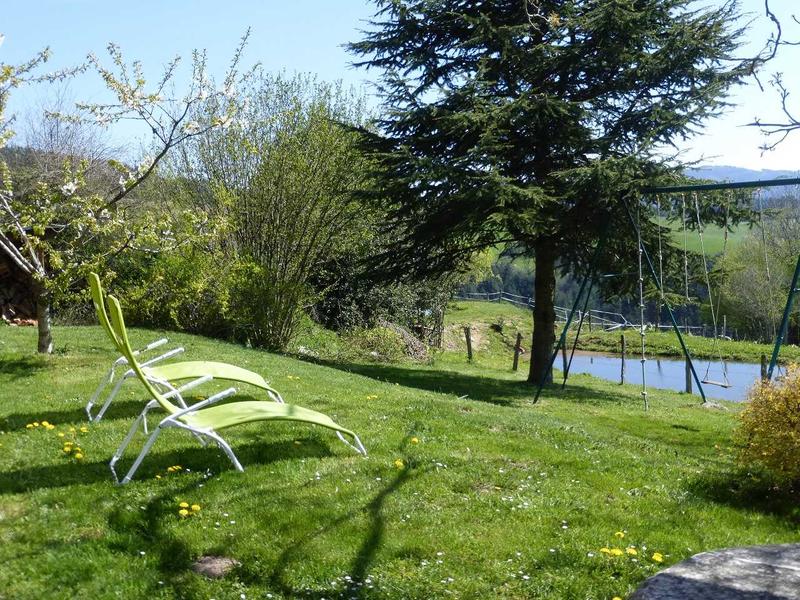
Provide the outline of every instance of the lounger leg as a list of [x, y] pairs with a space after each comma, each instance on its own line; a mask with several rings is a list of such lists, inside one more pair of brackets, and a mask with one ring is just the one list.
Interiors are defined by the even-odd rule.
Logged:
[[354, 439], [355, 445], [351, 443], [345, 438], [341, 432], [335, 431], [337, 436], [344, 444], [366, 457], [367, 455], [367, 451], [358, 437], [359, 436], [353, 435]]
[[225, 453], [231, 461], [237, 471], [242, 472], [245, 470], [240, 463], [229, 445], [219, 435], [214, 432], [207, 432], [204, 434], [213, 439], [217, 444]]
[[277, 391], [273, 390], [267, 390], [267, 394], [269, 398], [275, 402], [283, 404], [285, 403], [284, 399], [282, 397]]
[[119, 483], [119, 479], [115, 470], [115, 465], [122, 455], [134, 436], [138, 428], [141, 421], [144, 420], [147, 410], [157, 404], [156, 401], [151, 401], [134, 421], [131, 426], [123, 441], [113, 456], [109, 464], [109, 466], [116, 481]]
[[160, 424], [153, 432], [148, 439], [127, 474], [119, 483], [123, 485], [130, 481], [143, 460], [156, 440], [162, 429]]
[[126, 379], [134, 375], [133, 370], [128, 370], [117, 382], [112, 391], [95, 417], [90, 420], [97, 422], [101, 420], [104, 414], [119, 391]]
[[85, 408], [89, 422], [93, 421], [91, 410], [101, 393], [108, 385], [112, 383], [115, 372], [113, 366], [103, 379], [90, 398]]

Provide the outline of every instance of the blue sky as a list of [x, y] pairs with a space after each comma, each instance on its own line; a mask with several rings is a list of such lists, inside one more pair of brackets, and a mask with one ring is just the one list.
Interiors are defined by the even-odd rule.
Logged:
[[[192, 0], [142, 0], [127, 3], [92, 0], [49, 0], [39, 1], [5, 0], [0, 31], [6, 38], [0, 49], [0, 62], [13, 63], [24, 61], [46, 45], [54, 51], [48, 70], [80, 63], [90, 50], [103, 57], [108, 41], [119, 43], [127, 59], [141, 59], [146, 73], [155, 79], [162, 65], [178, 53], [187, 58], [193, 48], [207, 48], [211, 73], [221, 77], [240, 36], [250, 26], [253, 33], [244, 58], [245, 66], [259, 61], [269, 71], [310, 72], [326, 80], [342, 79], [347, 85], [364, 86], [375, 74], [349, 67], [352, 58], [341, 45], [359, 38], [358, 31], [367, 25], [363, 22], [371, 16], [375, 7], [365, 0], [309, 0], [290, 2], [278, 0]], [[758, 169], [800, 169], [800, 131], [776, 150], [761, 157], [762, 137], [756, 130], [741, 126], [758, 116], [764, 119], [777, 116], [780, 109], [776, 93], [768, 88], [763, 92], [752, 82], [736, 91], [732, 99], [740, 105], [709, 123], [703, 133], [684, 145], [685, 158], [701, 159], [707, 164], [725, 164]], [[782, 70], [796, 95], [797, 106], [800, 113], [800, 48], [787, 48], [769, 70]], [[762, 15], [764, 0], [742, 0], [742, 8], [757, 17], [748, 34], [753, 44], [761, 43], [770, 28]], [[99, 101], [104, 89], [96, 76], [84, 76], [71, 83], [70, 94], [80, 100]], [[46, 88], [33, 86], [16, 91], [9, 105], [10, 112], [22, 115], [46, 93]], [[784, 18], [788, 36], [800, 40], [800, 25], [792, 27], [788, 23], [791, 10], [800, 11], [797, 0], [771, 0], [774, 10]], [[133, 135], [130, 129], [121, 129], [115, 135]], [[722, 0], [705, 0], [708, 5]]]

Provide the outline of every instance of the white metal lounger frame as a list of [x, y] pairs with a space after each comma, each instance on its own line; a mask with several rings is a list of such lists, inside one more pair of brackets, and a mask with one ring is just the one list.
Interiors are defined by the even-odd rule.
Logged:
[[[116, 384], [96, 415], [92, 416], [92, 409], [102, 392], [114, 381], [117, 367], [128, 366], [128, 361], [124, 356], [120, 356], [112, 364], [111, 368], [101, 381], [99, 385], [88, 401], [85, 410], [90, 422], [101, 420], [112, 401], [116, 396], [125, 380], [135, 375], [133, 370], [128, 369], [123, 376], [118, 379]], [[150, 359], [141, 364], [143, 367], [150, 366], [156, 363], [173, 357], [184, 352], [184, 347], [177, 347], [165, 353]], [[168, 342], [168, 338], [162, 338], [151, 343], [142, 349], [133, 352], [134, 356], [138, 356], [162, 346]]]
[[[109, 464], [110, 469], [117, 483], [121, 485], [130, 482], [141, 463], [155, 442], [162, 429], [174, 427], [190, 431], [204, 447], [207, 443], [203, 438], [211, 438], [227, 456], [237, 471], [242, 472], [244, 469], [230, 446], [217, 432], [210, 428], [197, 428], [180, 421], [179, 418], [193, 411], [198, 410], [230, 396], [236, 393], [236, 388], [229, 388], [209, 398], [175, 412], [162, 419], [152, 432], [129, 470], [121, 481], [118, 476], [115, 469], [116, 464], [135, 435], [140, 423], [146, 422], [146, 414], [152, 408], [158, 406], [158, 401], [152, 399], [132, 424], [122, 443], [113, 456]], [[354, 434], [355, 445], [348, 442], [340, 432], [336, 431], [337, 435], [342, 442], [363, 456], [367, 455], [366, 450], [358, 437]], [[189, 386], [194, 387], [211, 380], [212, 376], [204, 376], [180, 388], [184, 392]], [[179, 391], [175, 390], [164, 396], [178, 396], [182, 402]]]
[[[179, 387], [175, 387], [170, 381], [156, 377], [146, 377], [150, 382], [158, 387], [163, 396], [168, 399], [175, 398], [182, 409], [188, 407], [183, 397], [183, 393], [213, 380], [213, 376], [209, 374], [197, 378]], [[267, 389], [266, 392], [269, 398], [275, 402], [283, 404], [285, 402], [279, 393], [274, 390]], [[142, 410], [143, 421], [142, 424], [144, 433], [148, 433], [146, 414], [149, 409], [149, 405]], [[201, 441], [204, 446], [205, 442]]]

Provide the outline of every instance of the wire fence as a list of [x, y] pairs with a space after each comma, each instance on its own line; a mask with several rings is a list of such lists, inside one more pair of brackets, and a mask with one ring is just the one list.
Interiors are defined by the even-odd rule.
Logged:
[[[640, 325], [629, 320], [621, 313], [594, 309], [584, 312], [576, 310], [571, 326], [576, 328], [583, 318], [583, 326], [590, 330], [596, 327], [608, 331], [631, 329], [639, 329]], [[524, 296], [501, 291], [499, 292], [463, 292], [456, 295], [454, 299], [472, 301], [506, 302], [533, 310], [536, 304], [532, 297]], [[703, 325], [678, 324], [678, 328], [684, 333], [705, 337], [713, 337], [713, 328]], [[555, 306], [556, 321], [562, 324], [566, 322], [571, 309], [561, 306]], [[655, 323], [645, 323], [646, 330], [667, 331], [673, 330], [673, 324]], [[733, 331], [718, 332], [718, 337], [730, 339], [736, 337]]]

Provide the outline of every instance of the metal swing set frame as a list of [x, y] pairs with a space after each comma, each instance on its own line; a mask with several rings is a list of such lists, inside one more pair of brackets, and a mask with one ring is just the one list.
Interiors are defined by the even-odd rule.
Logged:
[[[693, 361], [670, 304], [665, 296], [661, 278], [658, 276], [651, 257], [642, 241], [641, 231], [628, 200], [623, 196], [622, 201], [629, 225], [634, 233], [638, 242], [640, 292], [644, 281], [643, 262], [647, 265], [647, 271], [660, 295], [660, 301], [666, 309], [694, 381], [703, 403], [707, 402], [703, 383], [725, 387], [731, 387], [727, 382], [716, 382], [708, 379], [708, 374], [701, 380], [694, 366]], [[537, 388], [533, 402], [537, 403], [560, 351], [566, 351], [567, 334], [582, 300], [586, 307], [597, 276], [596, 269], [605, 244], [612, 218], [610, 214], [597, 243], [587, 274], [583, 279], [551, 357], [550, 362]], [[641, 190], [644, 196], [660, 194], [693, 193], [711, 191], [800, 186], [800, 178], [762, 180], [737, 182], [648, 187]], [[786, 335], [795, 297], [800, 291], [800, 256], [799, 254], [788, 294], [779, 330], [777, 330], [771, 359], [767, 372], [767, 380], [771, 379], [777, 365], [779, 353]], [[645, 370], [646, 359], [643, 351], [641, 360], [642, 368], [642, 394], [645, 411], [648, 407]], [[572, 360], [577, 344], [577, 335], [563, 374], [562, 390], [566, 384]], [[640, 325], [640, 332], [644, 344], [644, 321]], [[577, 327], [579, 336], [583, 318]]]

